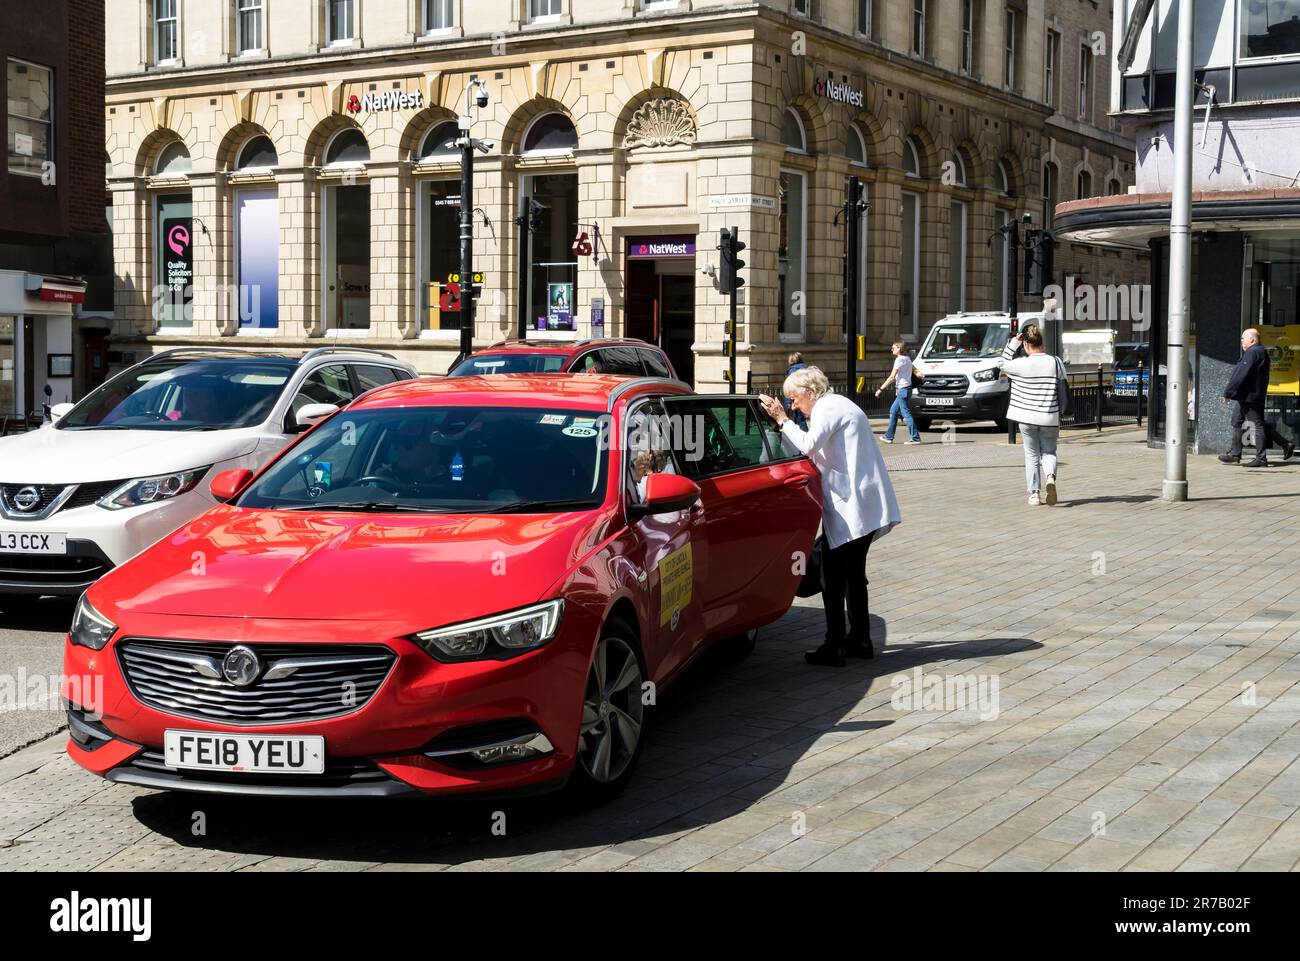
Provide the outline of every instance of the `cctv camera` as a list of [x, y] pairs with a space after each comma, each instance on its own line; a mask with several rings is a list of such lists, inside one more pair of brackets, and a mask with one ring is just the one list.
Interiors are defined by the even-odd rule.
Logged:
[[489, 96], [488, 91], [485, 85], [480, 85], [476, 100], [477, 106], [481, 109], [486, 108], [489, 104]]

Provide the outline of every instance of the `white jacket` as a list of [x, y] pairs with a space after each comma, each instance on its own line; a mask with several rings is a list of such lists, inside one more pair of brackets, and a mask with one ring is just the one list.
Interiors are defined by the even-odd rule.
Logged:
[[880, 537], [901, 520], [897, 499], [868, 418], [853, 402], [840, 395], [826, 394], [814, 403], [806, 432], [791, 421], [784, 422], [782, 432], [820, 471], [823, 493], [823, 527], [828, 546], [834, 548], [873, 532]]

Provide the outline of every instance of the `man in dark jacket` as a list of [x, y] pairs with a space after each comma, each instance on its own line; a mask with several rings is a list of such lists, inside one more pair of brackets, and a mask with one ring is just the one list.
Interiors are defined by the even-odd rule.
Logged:
[[1273, 442], [1282, 448], [1284, 460], [1289, 459], [1295, 446], [1282, 437], [1264, 418], [1264, 406], [1267, 394], [1270, 372], [1270, 361], [1267, 351], [1261, 346], [1259, 332], [1254, 328], [1247, 328], [1240, 337], [1243, 353], [1234, 370], [1224, 393], [1224, 402], [1233, 402], [1232, 435], [1229, 450], [1218, 458], [1225, 463], [1239, 463], [1242, 455], [1244, 423], [1250, 423], [1257, 456], [1245, 465], [1251, 467], [1268, 467], [1267, 450]]

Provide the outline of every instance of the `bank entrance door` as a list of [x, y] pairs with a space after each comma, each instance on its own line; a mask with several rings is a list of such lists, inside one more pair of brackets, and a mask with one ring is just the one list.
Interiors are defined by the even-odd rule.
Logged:
[[685, 238], [634, 238], [629, 240], [625, 292], [626, 335], [659, 345], [669, 357], [679, 378], [694, 385], [695, 356], [694, 351], [695, 242], [693, 237]]

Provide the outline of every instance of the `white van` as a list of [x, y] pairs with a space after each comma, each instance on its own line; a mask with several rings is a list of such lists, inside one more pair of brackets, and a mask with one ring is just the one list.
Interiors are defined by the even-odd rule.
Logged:
[[[915, 359], [915, 367], [923, 374], [923, 381], [914, 393], [910, 407], [919, 429], [927, 431], [933, 421], [968, 421], [991, 420], [1004, 430], [1011, 384], [1000, 372], [997, 363], [1010, 337], [1010, 313], [991, 312], [965, 312], [948, 315], [931, 329]], [[1040, 312], [1020, 312], [1018, 316], [1020, 329], [1031, 323], [1044, 325], [1044, 314]]]

